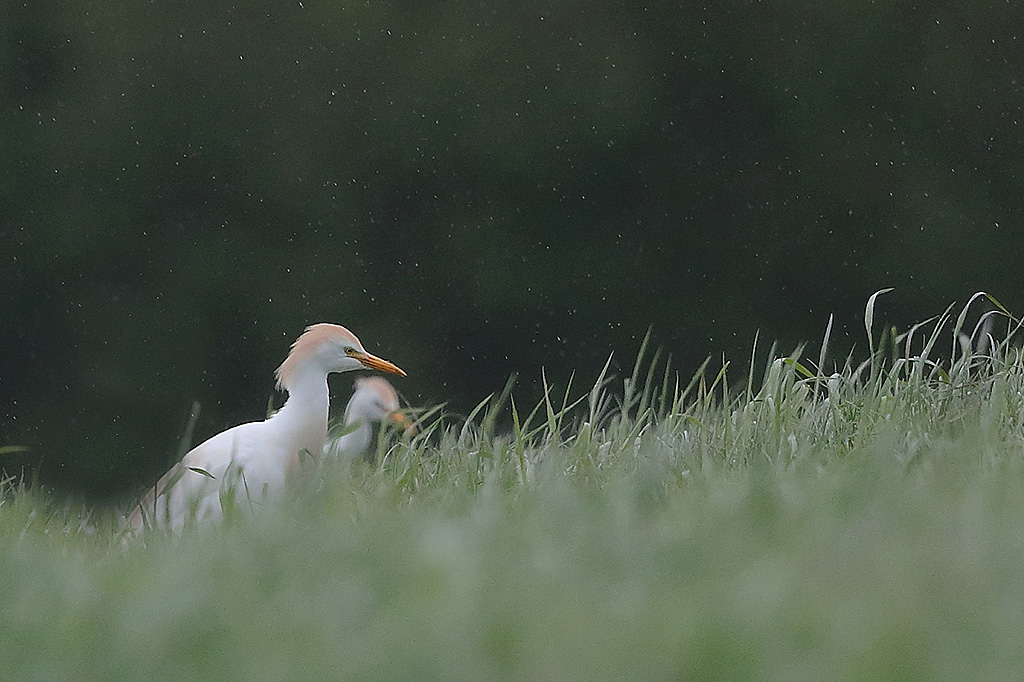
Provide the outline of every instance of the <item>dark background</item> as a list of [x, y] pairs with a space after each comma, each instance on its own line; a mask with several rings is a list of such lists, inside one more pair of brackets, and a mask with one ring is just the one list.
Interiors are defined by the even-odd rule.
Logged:
[[[359, 2], [3, 2], [0, 21], [0, 445], [29, 445], [31, 453], [4, 456], [9, 471], [41, 462], [42, 481], [99, 498], [123, 495], [167, 465], [183, 432], [190, 401], [203, 403], [197, 438], [262, 414], [273, 389], [273, 371], [306, 323], [332, 321], [348, 325], [370, 349], [409, 371], [394, 383], [414, 405], [445, 401], [463, 413], [518, 371], [523, 403], [536, 398], [541, 367], [562, 387], [574, 369], [581, 389], [596, 376], [610, 350], [628, 367], [647, 328], [686, 377], [709, 355], [745, 364], [753, 339], [819, 343], [830, 312], [837, 314], [836, 354], [863, 344], [862, 306], [877, 288], [896, 287], [880, 304], [879, 319], [906, 326], [986, 289], [1015, 311], [1024, 308], [1022, 201], [1023, 10], [1013, 2], [726, 2], [722, 3], [373, 1]], [[343, 404], [351, 376], [331, 382]]]

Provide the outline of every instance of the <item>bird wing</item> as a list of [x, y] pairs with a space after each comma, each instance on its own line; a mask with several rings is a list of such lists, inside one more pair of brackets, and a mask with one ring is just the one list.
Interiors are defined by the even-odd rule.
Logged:
[[189, 504], [209, 495], [216, 496], [219, 486], [219, 482], [232, 460], [241, 431], [241, 427], [235, 427], [214, 436], [187, 453], [182, 460], [170, 468], [145, 495], [129, 515], [126, 524], [126, 529], [133, 534], [139, 533], [148, 525], [180, 522]]

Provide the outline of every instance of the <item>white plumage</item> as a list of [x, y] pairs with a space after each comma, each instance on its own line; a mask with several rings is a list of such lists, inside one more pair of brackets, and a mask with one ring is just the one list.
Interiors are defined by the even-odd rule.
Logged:
[[325, 455], [343, 457], [353, 461], [365, 453], [370, 445], [373, 432], [373, 424], [391, 420], [406, 429], [412, 429], [412, 424], [401, 411], [398, 396], [391, 384], [384, 379], [377, 377], [366, 377], [356, 379], [352, 396], [346, 407], [344, 418], [345, 433], [340, 437], [327, 443], [324, 449]]

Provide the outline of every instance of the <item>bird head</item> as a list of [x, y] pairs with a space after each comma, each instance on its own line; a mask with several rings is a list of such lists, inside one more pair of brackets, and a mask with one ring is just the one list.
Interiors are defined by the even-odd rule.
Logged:
[[397, 394], [389, 382], [381, 378], [375, 377], [366, 377], [355, 380], [353, 395], [346, 409], [346, 421], [350, 422], [362, 419], [378, 422], [392, 421], [407, 430], [413, 429], [413, 424], [401, 410]]
[[392, 363], [367, 352], [357, 337], [347, 329], [339, 325], [322, 323], [310, 326], [294, 343], [288, 356], [277, 371], [278, 387], [287, 389], [290, 383], [301, 373], [310, 369], [315, 369], [325, 375], [331, 373], [365, 369], [374, 369], [405, 376], [405, 372]]

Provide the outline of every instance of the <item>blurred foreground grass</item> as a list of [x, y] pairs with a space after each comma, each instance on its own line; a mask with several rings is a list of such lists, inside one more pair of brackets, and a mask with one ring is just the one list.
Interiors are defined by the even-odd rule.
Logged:
[[[826, 375], [827, 337], [814, 361], [768, 353], [762, 378], [730, 387], [726, 370], [680, 381], [641, 349], [635, 372], [621, 385], [605, 376], [573, 406], [571, 386], [527, 414], [505, 395], [486, 401], [468, 421], [430, 414], [423, 432], [412, 441], [380, 441], [379, 466], [350, 468], [325, 462], [291, 501], [218, 527], [171, 537], [155, 533], [122, 549], [114, 510], [75, 508], [9, 480], [0, 499], [0, 671], [1, 679], [536, 679], [726, 679], [730, 680], [1011, 679], [1024, 675], [1024, 457], [1024, 361], [1012, 343], [1013, 320], [1003, 343], [983, 344], [989, 325], [965, 331], [965, 314], [942, 316], [903, 335], [872, 330], [873, 296], [866, 317], [873, 359], [856, 367], [849, 361]], [[510, 435], [492, 432], [498, 410], [510, 410], [516, 428]], [[941, 364], [934, 353], [952, 341]]]

